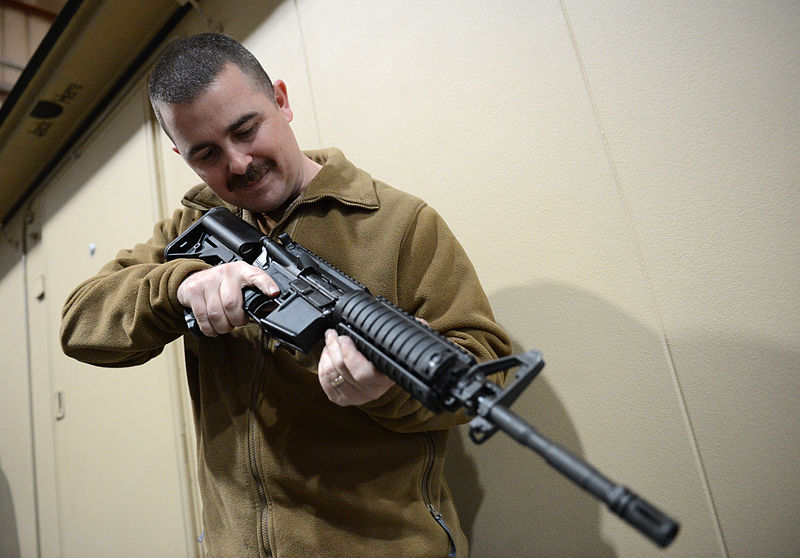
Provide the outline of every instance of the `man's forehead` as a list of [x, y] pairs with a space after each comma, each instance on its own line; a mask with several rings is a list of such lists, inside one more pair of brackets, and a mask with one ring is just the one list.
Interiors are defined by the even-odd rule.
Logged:
[[175, 142], [181, 140], [185, 142], [202, 141], [203, 136], [227, 135], [234, 132], [254, 119], [266, 118], [269, 107], [262, 103], [229, 103], [224, 110], [216, 113], [209, 113], [201, 102], [196, 101], [192, 103], [170, 104], [161, 104], [158, 109], [161, 114], [162, 125], [168, 136]]

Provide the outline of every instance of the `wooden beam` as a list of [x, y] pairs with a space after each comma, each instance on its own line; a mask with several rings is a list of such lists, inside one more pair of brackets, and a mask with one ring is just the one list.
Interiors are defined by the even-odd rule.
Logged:
[[25, 13], [27, 15], [32, 15], [46, 20], [51, 23], [55, 20], [58, 14], [40, 7], [32, 5], [16, 0], [0, 0], [0, 7], [5, 7]]

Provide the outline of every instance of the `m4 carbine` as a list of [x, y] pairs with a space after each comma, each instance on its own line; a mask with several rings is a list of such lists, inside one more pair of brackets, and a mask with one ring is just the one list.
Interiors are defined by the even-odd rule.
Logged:
[[[615, 513], [663, 548], [669, 545], [680, 530], [678, 523], [625, 487], [612, 482], [587, 463], [541, 435], [536, 429], [508, 408], [544, 366], [541, 354], [535, 350], [478, 364], [475, 357], [385, 299], [372, 296], [366, 287], [282, 234], [274, 241], [223, 207], [217, 207], [209, 211], [166, 247], [166, 260], [182, 258], [201, 259], [212, 266], [241, 260], [263, 269], [279, 285], [280, 293], [273, 298], [251, 287], [243, 288], [244, 310], [267, 334], [288, 347], [306, 352], [322, 339], [327, 328], [351, 338], [357, 347], [374, 365], [433, 412], [465, 410], [471, 417], [469, 436], [476, 443], [482, 443], [499, 429], [542, 456], [550, 465], [603, 502]], [[513, 380], [505, 389], [488, 379], [489, 375], [514, 368], [516, 372]], [[191, 312], [186, 310], [186, 322], [196, 336], [202, 335]]]

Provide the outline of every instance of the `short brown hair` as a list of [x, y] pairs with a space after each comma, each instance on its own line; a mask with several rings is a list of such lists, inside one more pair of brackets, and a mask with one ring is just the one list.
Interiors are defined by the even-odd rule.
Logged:
[[204, 33], [176, 40], [167, 46], [155, 66], [149, 78], [148, 93], [156, 116], [163, 129], [169, 134], [164, 124], [158, 105], [159, 103], [174, 104], [189, 103], [205, 90], [228, 64], [234, 64], [258, 86], [263, 89], [268, 98], [274, 102], [274, 91], [271, 80], [257, 59], [239, 42], [226, 35], [214, 33]]

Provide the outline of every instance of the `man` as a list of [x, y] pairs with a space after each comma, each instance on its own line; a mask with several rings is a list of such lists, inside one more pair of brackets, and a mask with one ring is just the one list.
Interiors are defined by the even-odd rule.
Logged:
[[[336, 149], [302, 153], [288, 124], [293, 118], [285, 82], [271, 82], [254, 57], [236, 41], [219, 34], [203, 34], [174, 42], [165, 51], [150, 77], [149, 92], [156, 116], [178, 152], [204, 182], [188, 192], [173, 217], [157, 225], [149, 242], [121, 252], [96, 275], [76, 288], [64, 306], [61, 344], [68, 355], [101, 366], [128, 366], [145, 362], [178, 336], [184, 335], [187, 373], [196, 426], [205, 541], [209, 556], [466, 556], [467, 545], [442, 473], [448, 428], [467, 420], [463, 414], [433, 414], [374, 368], [349, 339], [331, 331], [309, 356], [277, 349], [256, 324], [250, 324], [242, 308], [242, 286], [252, 286], [274, 296], [279, 289], [264, 271], [241, 262], [211, 267], [197, 260], [164, 261], [163, 248], [211, 207], [224, 205], [272, 236], [285, 231], [302, 244], [440, 332], [483, 360], [509, 354], [508, 336], [496, 325], [471, 263], [441, 218], [424, 202], [381, 183], [353, 165]], [[192, 308], [205, 339], [187, 336], [182, 307]]]

